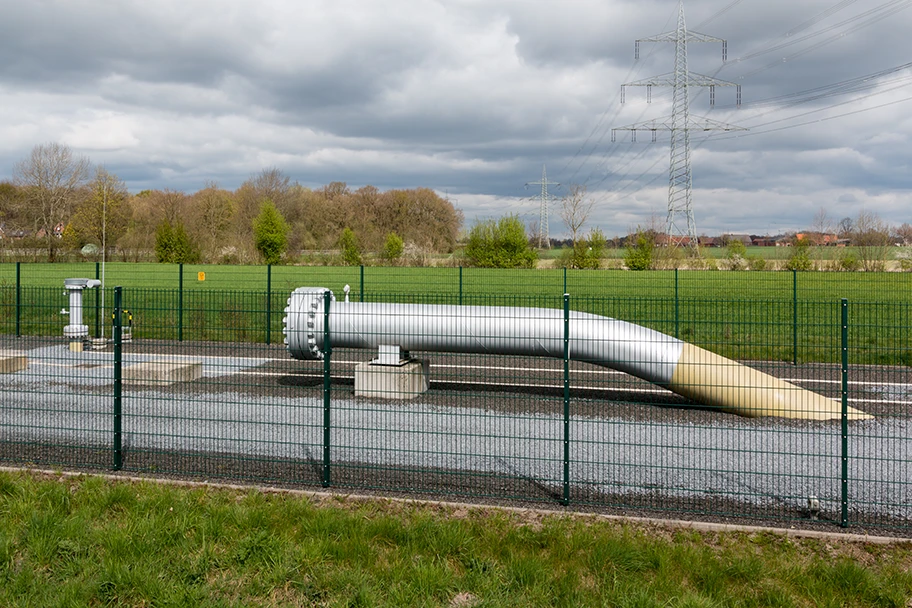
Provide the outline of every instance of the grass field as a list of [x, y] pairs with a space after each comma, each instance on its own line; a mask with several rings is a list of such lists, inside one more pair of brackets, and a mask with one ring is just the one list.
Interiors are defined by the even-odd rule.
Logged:
[[[621, 270], [570, 270], [565, 273], [562, 269], [521, 270], [431, 267], [363, 267], [363, 286], [366, 293], [410, 295], [434, 294], [480, 296], [490, 295], [559, 296], [566, 291], [577, 297], [646, 298], [674, 298], [676, 290], [680, 298], [792, 300], [796, 286], [799, 300], [828, 301], [846, 298], [855, 302], [893, 302], [912, 303], [912, 273], [812, 272], [702, 271], [698, 270], [633, 272]], [[175, 265], [111, 262], [103, 269], [107, 287], [174, 289], [218, 291], [266, 291], [269, 280], [266, 266], [184, 265], [181, 284], [180, 266]], [[361, 286], [362, 271], [360, 267], [276, 266], [271, 269], [272, 290], [285, 292], [302, 285], [325, 286], [341, 294], [342, 286], [350, 284], [356, 297]], [[101, 270], [94, 263], [66, 264], [23, 263], [19, 269], [22, 287], [62, 287], [64, 278], [101, 276]], [[16, 285], [16, 264], [0, 264], [0, 286]]]
[[[113, 285], [124, 286], [125, 305], [135, 314], [137, 336], [178, 339], [263, 341], [281, 338], [281, 315], [290, 291], [304, 285], [331, 288], [341, 300], [343, 285], [351, 285], [354, 300], [562, 307], [562, 293], [571, 294], [571, 308], [639, 323], [734, 358], [785, 360], [823, 361], [838, 361], [842, 298], [850, 302], [850, 338], [854, 363], [912, 364], [912, 347], [905, 338], [912, 326], [912, 273], [759, 272], [751, 271], [623, 271], [503, 270], [464, 268], [332, 267], [186, 265], [181, 276], [178, 265], [112, 263], [105, 265], [105, 308], [111, 308]], [[61, 288], [65, 277], [95, 277], [97, 269], [95, 264], [21, 264], [19, 331], [33, 335], [56, 335], [63, 324], [58, 311], [67, 304]], [[16, 265], [0, 265], [0, 331], [14, 334], [16, 319]], [[87, 294], [87, 324], [93, 325], [97, 292]]]
[[208, 488], [191, 489], [90, 477], [64, 478], [5, 472], [0, 473], [0, 605], [13, 606], [436, 606], [463, 608], [473, 606], [764, 607], [845, 606], [906, 608], [912, 596], [912, 546], [856, 544], [837, 540], [794, 540], [768, 533], [699, 533], [582, 518], [504, 512], [496, 509], [428, 506], [337, 498], [316, 499], [278, 493]]

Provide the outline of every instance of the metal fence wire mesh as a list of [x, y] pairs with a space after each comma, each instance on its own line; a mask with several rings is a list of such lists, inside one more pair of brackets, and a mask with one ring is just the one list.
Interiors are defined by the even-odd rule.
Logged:
[[[250, 268], [240, 290], [216, 279], [221, 269], [157, 268], [182, 273], [173, 283], [86, 290], [82, 293], [84, 338], [62, 337], [69, 313], [63, 278], [95, 275], [95, 265], [24, 265], [3, 270], [0, 298], [0, 460], [10, 463], [269, 483], [457, 499], [489, 499], [638, 514], [846, 527], [912, 536], [912, 350], [908, 339], [912, 318], [908, 275], [857, 275], [853, 284], [848, 273], [720, 273], [515, 272], [460, 269], [294, 268]], [[790, 383], [777, 389], [798, 417], [770, 416], [763, 397], [779, 379]], [[804, 419], [821, 407], [828, 408], [828, 419]], [[304, 284], [315, 288], [300, 296], [291, 292]]]

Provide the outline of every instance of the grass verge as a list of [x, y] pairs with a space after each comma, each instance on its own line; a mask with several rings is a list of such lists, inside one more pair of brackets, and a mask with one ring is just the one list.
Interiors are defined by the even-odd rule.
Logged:
[[492, 509], [467, 509], [333, 499], [320, 502], [294, 495], [207, 488], [194, 489], [91, 477], [51, 478], [25, 473], [0, 473], [0, 605], [7, 606], [572, 606], [908, 606], [912, 593], [912, 545], [875, 546], [835, 541], [795, 540], [770, 534], [702, 533], [639, 527], [594, 519], [509, 513]]

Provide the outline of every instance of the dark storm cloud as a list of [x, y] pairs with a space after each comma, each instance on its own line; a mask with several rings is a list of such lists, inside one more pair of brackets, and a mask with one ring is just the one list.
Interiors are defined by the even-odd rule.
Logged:
[[[537, 207], [524, 183], [540, 178], [542, 163], [557, 182], [585, 182], [598, 202], [592, 221], [613, 235], [664, 212], [667, 188], [668, 143], [629, 144], [624, 133], [612, 144], [609, 129], [669, 114], [671, 93], [655, 87], [650, 105], [642, 88], [628, 88], [626, 105], [619, 104], [620, 84], [670, 72], [673, 64], [673, 44], [642, 43], [640, 61], [634, 61], [634, 40], [674, 29], [677, 13], [676, 0], [475, 1], [465, 0], [367, 2], [358, 0], [153, 2], [37, 1], [6, 6], [0, 26], [0, 91], [6, 111], [0, 122], [0, 173], [5, 173], [37, 143], [61, 140], [122, 176], [133, 190], [168, 187], [195, 191], [211, 179], [230, 189], [266, 166], [277, 166], [303, 185], [316, 186], [335, 180], [384, 188], [428, 186], [450, 194], [471, 218], [512, 211], [535, 217]], [[722, 65], [720, 44], [691, 44], [690, 69], [743, 85], [743, 107], [734, 109], [734, 89], [717, 88], [715, 109], [705, 93], [693, 96], [692, 113], [751, 128], [748, 133], [693, 134], [694, 207], [700, 229], [743, 231], [806, 226], [823, 204], [843, 215], [867, 206], [894, 222], [908, 221], [911, 120], [907, 120], [912, 74], [907, 70], [843, 91], [826, 88], [834, 83], [867, 76], [905, 62], [912, 1], [688, 0], [687, 27], [728, 40], [729, 63]]]

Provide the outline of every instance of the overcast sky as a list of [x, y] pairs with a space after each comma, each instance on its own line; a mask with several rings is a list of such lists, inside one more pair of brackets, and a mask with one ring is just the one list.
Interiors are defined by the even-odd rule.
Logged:
[[[211, 181], [231, 190], [264, 168], [276, 167], [304, 186], [317, 187], [332, 181], [389, 188], [426, 186], [450, 197], [471, 222], [514, 212], [530, 223], [538, 218], [537, 185], [544, 164], [559, 196], [573, 183], [586, 185], [596, 204], [590, 223], [612, 236], [666, 215], [668, 187], [668, 135], [640, 133], [636, 144], [624, 130], [612, 144], [611, 129], [671, 115], [671, 89], [653, 87], [651, 104], [644, 88], [630, 87], [621, 106], [621, 84], [670, 73], [674, 63], [674, 44], [642, 42], [639, 62], [634, 60], [634, 41], [675, 29], [678, 0], [154, 0], [33, 0], [5, 4], [0, 26], [0, 180], [38, 143], [62, 142], [123, 178], [132, 192], [150, 188], [196, 191]], [[687, 0], [685, 10], [688, 29], [728, 40], [728, 63], [722, 65], [719, 43], [693, 43], [688, 46], [690, 70], [742, 85], [743, 106], [736, 110], [734, 88], [716, 88], [713, 108], [707, 91], [692, 90], [690, 114], [750, 128], [747, 132], [692, 133], [693, 205], [698, 233], [741, 232], [772, 234], [810, 227], [822, 206], [834, 222], [865, 209], [893, 223], [912, 222], [912, 146], [912, 69], [900, 67], [912, 60], [912, 0]], [[566, 233], [553, 205], [550, 235]]]

